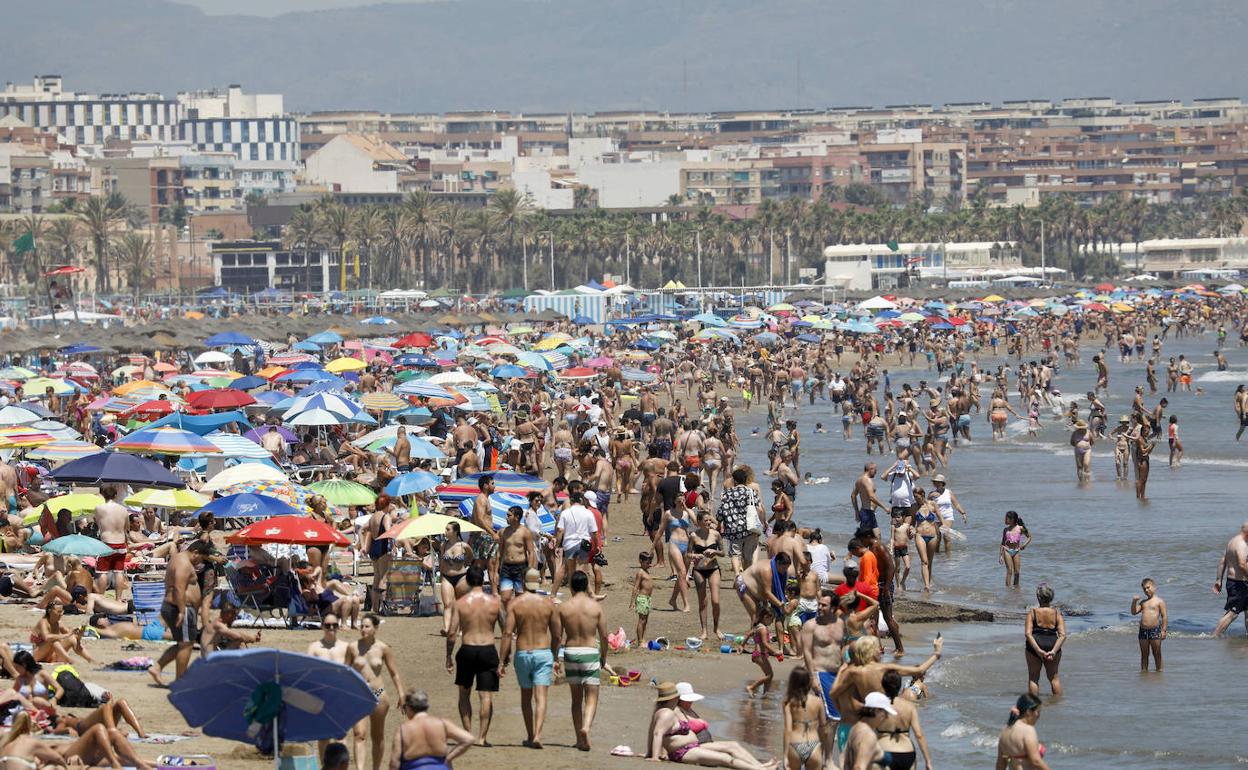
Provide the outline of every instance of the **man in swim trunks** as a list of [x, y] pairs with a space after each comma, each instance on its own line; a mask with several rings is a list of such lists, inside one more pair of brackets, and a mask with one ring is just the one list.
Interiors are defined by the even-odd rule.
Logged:
[[[455, 602], [446, 639], [446, 670], [455, 675], [455, 683], [459, 690], [459, 712], [464, 729], [471, 732], [472, 720], [471, 691], [475, 683], [480, 703], [480, 732], [476, 740], [483, 746], [490, 746], [487, 738], [492, 716], [493, 696], [499, 690], [500, 662], [498, 650], [495, 646], [495, 625], [499, 622], [501, 605], [497, 596], [483, 592], [485, 571], [474, 564], [466, 571], [466, 579], [470, 591]], [[457, 640], [462, 633], [463, 640], [459, 650], [455, 650]]]
[[877, 473], [877, 465], [873, 462], [869, 462], [864, 465], [864, 472], [855, 482], [850, 498], [851, 506], [855, 513], [857, 528], [866, 527], [879, 532], [879, 526], [875, 512], [875, 508], [886, 509], [890, 508], [879, 499], [875, 492], [873, 481]]
[[[819, 596], [816, 618], [804, 622], [800, 630], [804, 666], [817, 679], [824, 701], [826, 714], [829, 720], [840, 721], [840, 715], [830, 694], [838, 671], [843, 661], [842, 645], [845, 629], [837, 598], [832, 592], [824, 591]], [[827, 746], [827, 736], [821, 736]]]
[[588, 594], [589, 579], [585, 572], [578, 570], [572, 574], [569, 582], [572, 596], [557, 608], [563, 639], [565, 676], [570, 687], [572, 720], [577, 737], [576, 749], [586, 752], [590, 751], [590, 733], [596, 713], [599, 699], [600, 669], [611, 675], [615, 673], [606, 662], [608, 648], [606, 623], [601, 604]]
[[126, 601], [129, 597], [129, 581], [125, 578], [124, 566], [127, 554], [129, 511], [116, 500], [118, 493], [117, 485], [106, 484], [99, 490], [104, 502], [95, 507], [94, 516], [98, 531], [99, 539], [110, 548], [114, 549], [114, 553], [98, 557], [96, 565], [97, 577], [97, 590], [102, 594], [109, 588], [114, 588], [118, 601]]
[[513, 596], [524, 592], [524, 577], [527, 571], [537, 566], [537, 548], [532, 531], [523, 523], [524, 511], [520, 506], [510, 506], [507, 515], [507, 525], [500, 534], [501, 552], [502, 562], [499, 569], [499, 580], [498, 587], [500, 598], [506, 608], [510, 605]]
[[[1221, 636], [1229, 627], [1237, 615], [1248, 612], [1248, 521], [1241, 526], [1240, 532], [1229, 541], [1219, 564], [1214, 586], [1215, 592], [1221, 592], [1224, 576], [1226, 580], [1227, 600], [1224, 608], [1225, 613], [1216, 626], [1214, 633], [1215, 637]], [[1248, 632], [1248, 614], [1245, 614], [1245, 628]]]
[[535, 569], [529, 569], [525, 575], [524, 586], [526, 592], [518, 594], [509, 604], [501, 641], [499, 677], [504, 677], [514, 634], [515, 640], [515, 672], [521, 692], [521, 706], [527, 737], [523, 743], [524, 747], [542, 749], [541, 736], [547, 709], [547, 692], [556, 671], [558, 650], [561, 637], [560, 618], [551, 596], [537, 593], [540, 587], [540, 573]]

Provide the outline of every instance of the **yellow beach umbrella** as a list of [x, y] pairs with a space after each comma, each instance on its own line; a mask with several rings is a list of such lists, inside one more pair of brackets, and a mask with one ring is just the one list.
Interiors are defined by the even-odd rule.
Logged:
[[45, 503], [28, 508], [21, 512], [23, 525], [31, 525], [38, 522], [44, 505], [46, 505], [54, 517], [61, 509], [68, 509], [71, 513], [73, 518], [76, 519], [88, 513], [93, 513], [96, 507], [104, 503], [104, 499], [100, 495], [92, 493], [71, 493], [48, 499]]
[[201, 508], [209, 502], [209, 498], [191, 490], [185, 489], [144, 489], [132, 495], [125, 499], [125, 504], [136, 507], [154, 507], [184, 510], [196, 510]]
[[355, 358], [349, 357], [340, 357], [328, 363], [324, 369], [332, 373], [339, 373], [364, 370], [368, 367], [365, 362]]

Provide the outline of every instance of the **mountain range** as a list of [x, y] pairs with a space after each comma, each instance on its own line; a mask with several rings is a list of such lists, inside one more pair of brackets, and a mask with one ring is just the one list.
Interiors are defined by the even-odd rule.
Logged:
[[35, 74], [61, 73], [67, 89], [94, 92], [189, 90], [238, 83], [250, 92], [284, 92], [289, 109], [377, 109], [402, 112], [489, 109], [557, 112], [608, 110], [719, 110], [957, 102], [1101, 95], [1125, 99], [1185, 99], [1245, 95], [1243, 41], [1248, 38], [1248, 6], [1239, 0], [641, 0], [439, 0], [293, 12], [272, 16], [206, 13], [201, 8], [162, 0], [11, 0], [0, 13], [5, 43], [0, 48], [0, 79], [27, 83]]

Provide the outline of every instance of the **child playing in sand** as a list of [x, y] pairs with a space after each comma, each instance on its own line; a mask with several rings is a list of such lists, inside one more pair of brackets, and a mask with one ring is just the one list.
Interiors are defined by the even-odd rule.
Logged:
[[639, 567], [636, 574], [628, 607], [635, 610], [637, 614], [637, 620], [635, 640], [637, 646], [644, 645], [646, 628], [649, 615], [651, 611], [651, 597], [653, 590], [653, 579], [649, 572], [653, 558], [651, 552], [641, 552], [638, 557]]
[[762, 671], [762, 677], [746, 685], [746, 689], [751, 698], [755, 697], [755, 690], [759, 688], [766, 694], [774, 677], [774, 673], [769, 656], [774, 656], [780, 661], [784, 660], [782, 652], [771, 643], [769, 629], [775, 619], [774, 613], [769, 604], [758, 608], [753, 628], [742, 644], [742, 653], [746, 644], [753, 642], [754, 648], [750, 658]]
[[1168, 627], [1168, 616], [1165, 602], [1158, 596], [1155, 581], [1149, 577], [1142, 581], [1141, 586], [1146, 598], [1142, 601], [1139, 595], [1133, 596], [1130, 613], [1140, 615], [1138, 637], [1141, 660], [1141, 671], [1147, 672], [1150, 652], [1153, 658], [1157, 672], [1161, 672], [1163, 668], [1161, 652], [1161, 642], [1166, 638]]

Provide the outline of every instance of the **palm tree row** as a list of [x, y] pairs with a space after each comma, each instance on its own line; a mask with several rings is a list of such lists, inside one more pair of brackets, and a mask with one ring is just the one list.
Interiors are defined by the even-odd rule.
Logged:
[[[612, 273], [639, 287], [656, 287], [671, 279], [714, 285], [762, 284], [797, 279], [796, 267], [822, 267], [822, 249], [829, 244], [908, 242], [931, 243], [974, 241], [1017, 243], [1026, 265], [1039, 264], [1043, 239], [1047, 264], [1080, 276], [1112, 277], [1120, 268], [1117, 245], [1161, 237], [1200, 237], [1238, 234], [1248, 207], [1248, 195], [1227, 198], [1204, 194], [1183, 203], [1153, 204], [1138, 198], [1113, 198], [1085, 207], [1069, 196], [1046, 196], [1038, 207], [992, 207], [982, 195], [961, 206], [952, 200], [940, 211], [917, 199], [909, 205], [846, 205], [795, 198], [762, 201], [750, 219], [735, 219], [706, 206], [669, 206], [665, 218], [652, 219], [597, 208], [564, 216], [534, 209], [524, 196], [507, 188], [494, 194], [485, 209], [443, 203], [424, 192], [412, 193], [399, 205], [349, 208], [329, 197], [298, 210], [282, 232], [287, 247], [299, 251], [327, 249], [359, 256], [369, 267], [356, 284], [378, 287], [447, 287], [476, 292], [517, 288], [565, 288]], [[785, 253], [793, 256], [794, 272], [781, 269]]]

